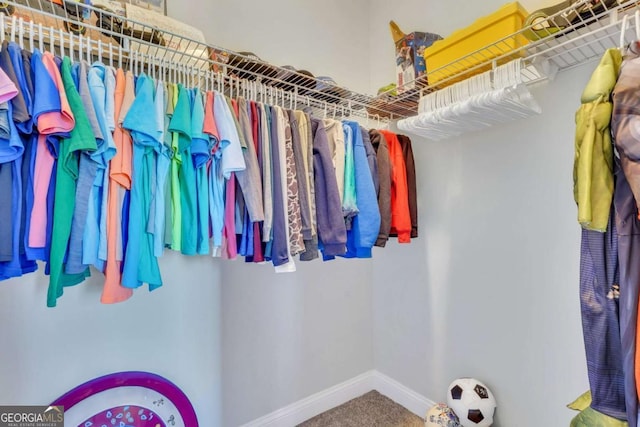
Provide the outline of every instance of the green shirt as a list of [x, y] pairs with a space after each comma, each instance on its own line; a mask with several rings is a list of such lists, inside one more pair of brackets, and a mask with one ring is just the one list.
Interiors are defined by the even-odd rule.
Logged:
[[70, 235], [75, 202], [76, 186], [78, 177], [80, 152], [84, 150], [97, 150], [96, 142], [91, 126], [84, 109], [82, 101], [73, 81], [71, 73], [71, 60], [66, 56], [61, 63], [61, 75], [66, 96], [75, 119], [75, 125], [69, 137], [60, 141], [57, 172], [56, 173], [55, 195], [50, 260], [50, 279], [47, 297], [47, 306], [52, 307], [56, 306], [57, 298], [63, 295], [63, 287], [75, 285], [81, 282], [90, 275], [88, 267], [83, 273], [69, 275], [64, 273], [64, 259]]

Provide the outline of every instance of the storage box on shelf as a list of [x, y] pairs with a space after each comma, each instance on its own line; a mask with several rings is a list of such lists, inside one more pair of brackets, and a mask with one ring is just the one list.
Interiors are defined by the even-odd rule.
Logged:
[[[435, 84], [455, 73], [460, 73], [459, 78], [449, 80], [448, 84], [487, 70], [491, 68], [491, 62], [494, 58], [503, 57], [500, 62], [505, 62], [515, 58], [502, 56], [512, 51], [516, 52], [513, 56], [522, 56], [525, 51], [517, 49], [527, 44], [528, 40], [518, 32], [529, 14], [517, 1], [504, 6], [492, 14], [478, 19], [470, 26], [455, 32], [442, 40], [434, 42], [430, 47], [426, 48], [424, 52], [429, 84]], [[463, 70], [474, 68], [468, 73], [464, 73]], [[457, 63], [455, 67], [446, 67], [453, 63]], [[479, 67], [475, 66], [489, 62], [485, 66]]]

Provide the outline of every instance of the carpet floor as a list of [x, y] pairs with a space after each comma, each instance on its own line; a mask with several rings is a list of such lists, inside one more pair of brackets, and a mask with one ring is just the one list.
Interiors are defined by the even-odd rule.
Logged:
[[297, 427], [424, 427], [424, 420], [412, 413], [402, 406], [376, 391], [371, 391], [342, 405], [318, 415], [302, 423]]

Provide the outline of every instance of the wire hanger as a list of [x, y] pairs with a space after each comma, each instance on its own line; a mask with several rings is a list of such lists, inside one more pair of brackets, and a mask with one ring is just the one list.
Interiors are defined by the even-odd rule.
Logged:
[[22, 17], [20, 17], [18, 21], [19, 25], [18, 34], [19, 32], [19, 45], [21, 49], [24, 49], [24, 38], [25, 40], [24, 33], [24, 21]]
[[30, 51], [33, 52], [35, 51], [34, 43], [34, 39], [35, 25], [34, 20], [30, 21], [29, 37]]
[[628, 15], [624, 15], [622, 22], [620, 36], [619, 48], [621, 52], [625, 50], [625, 34], [627, 30], [628, 26]]

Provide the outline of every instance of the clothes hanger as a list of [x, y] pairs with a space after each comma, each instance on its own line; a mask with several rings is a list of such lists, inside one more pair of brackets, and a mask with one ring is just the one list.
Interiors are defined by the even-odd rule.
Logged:
[[625, 34], [627, 30], [628, 24], [628, 15], [624, 15], [622, 21], [620, 36], [619, 46], [619, 50], [624, 53], [625, 49]]
[[16, 30], [16, 23], [17, 19], [15, 15], [13, 15], [11, 21], [10, 38], [10, 42], [15, 42]]
[[[42, 23], [38, 23], [38, 37], [39, 49], [43, 54], [44, 52], [44, 32]], [[2, 30], [3, 40], [4, 38], [4, 27]], [[4, 14], [0, 14], [1, 15], [4, 17]], [[5, 20], [1, 21], [4, 22], [4, 21]]]
[[34, 43], [34, 39], [35, 25], [34, 20], [30, 21], [29, 40], [30, 51], [33, 52], [35, 51]]
[[25, 40], [24, 33], [24, 21], [22, 17], [21, 16], [18, 20], [18, 24], [19, 26], [18, 31], [19, 45], [21, 49], [24, 49], [24, 38]]
[[[69, 57], [71, 61], [71, 62], [75, 62], [74, 56], [75, 54], [75, 43], [74, 39], [75, 39], [73, 34], [69, 34]], [[80, 35], [77, 36], [80, 37]]]
[[59, 40], [60, 48], [59, 46], [60, 52], [60, 57], [63, 58], [65, 57], [64, 35], [62, 29], [59, 29]]
[[55, 42], [54, 31], [53, 27], [49, 27], [49, 40], [50, 44], [49, 49], [51, 53], [51, 54], [55, 56]]

